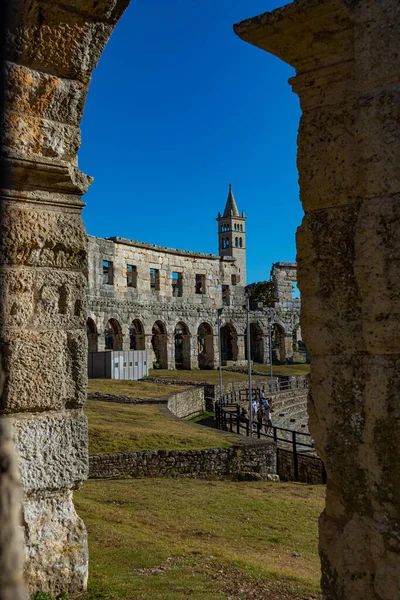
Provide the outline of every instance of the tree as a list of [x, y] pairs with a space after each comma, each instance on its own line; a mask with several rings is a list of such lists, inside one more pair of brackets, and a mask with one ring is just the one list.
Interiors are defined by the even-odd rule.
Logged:
[[274, 285], [273, 281], [263, 281], [248, 285], [246, 288], [247, 293], [249, 293], [250, 303], [262, 302], [264, 306], [269, 307], [273, 306], [275, 300], [274, 295]]

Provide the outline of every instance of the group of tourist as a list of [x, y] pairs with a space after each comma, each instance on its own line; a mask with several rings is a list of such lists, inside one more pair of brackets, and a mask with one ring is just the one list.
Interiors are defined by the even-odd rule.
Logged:
[[[267, 399], [263, 390], [258, 401], [253, 395], [251, 406], [253, 427], [256, 427], [259, 432], [264, 428], [266, 434], [272, 433], [273, 429], [273, 424], [271, 415], [272, 409], [272, 399]], [[248, 412], [244, 406], [241, 410], [240, 417], [241, 421], [246, 422], [248, 421]]]

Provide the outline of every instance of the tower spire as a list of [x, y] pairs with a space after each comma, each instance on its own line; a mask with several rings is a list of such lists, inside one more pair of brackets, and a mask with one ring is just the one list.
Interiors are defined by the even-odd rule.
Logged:
[[229, 191], [224, 212], [223, 217], [235, 216], [239, 216], [239, 212], [236, 203], [233, 193], [232, 189], [232, 185], [230, 182], [229, 187]]

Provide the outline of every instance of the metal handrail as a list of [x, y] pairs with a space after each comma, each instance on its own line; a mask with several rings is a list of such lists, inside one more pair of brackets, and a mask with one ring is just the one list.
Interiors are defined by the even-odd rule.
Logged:
[[[252, 395], [257, 399], [261, 396], [261, 392], [268, 394], [274, 394], [297, 390], [304, 390], [308, 389], [308, 379], [301, 380], [305, 384], [301, 386], [297, 385], [293, 385], [293, 381], [286, 381], [274, 380], [277, 385], [274, 385], [272, 391], [267, 383], [261, 387], [252, 387]], [[234, 404], [238, 402], [249, 402], [249, 389], [246, 388], [241, 390], [235, 389], [220, 395], [219, 401], [221, 406], [225, 405]]]
[[[314, 450], [314, 443], [309, 444], [298, 440], [298, 436], [308, 437], [312, 439], [311, 434], [276, 426], [271, 427], [273, 433], [266, 433], [261, 431], [261, 426], [257, 422], [256, 427], [257, 438], [271, 438], [276, 442], [283, 442], [292, 446], [294, 473], [295, 480], [299, 480], [298, 455], [304, 455], [304, 453], [298, 451], [298, 447], [310, 448]], [[240, 406], [236, 403], [236, 410], [234, 411], [224, 409], [217, 401], [215, 404], [215, 412], [217, 428], [234, 433], [240, 434], [242, 429], [246, 431], [246, 436], [250, 437], [249, 419], [240, 419]], [[308, 455], [308, 457], [322, 462], [322, 475], [323, 483], [326, 483], [326, 472], [323, 462], [319, 457]], [[285, 432], [291, 434], [291, 440], [284, 437], [279, 437], [279, 433]]]

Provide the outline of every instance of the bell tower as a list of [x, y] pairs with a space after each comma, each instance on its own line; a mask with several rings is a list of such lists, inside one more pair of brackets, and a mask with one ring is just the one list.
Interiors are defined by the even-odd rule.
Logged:
[[243, 211], [240, 216], [232, 190], [232, 184], [229, 185], [229, 192], [223, 215], [219, 213], [217, 219], [218, 227], [219, 256], [229, 256], [235, 258], [239, 271], [240, 280], [238, 283], [242, 286], [246, 286], [246, 235], [245, 226], [246, 218]]

